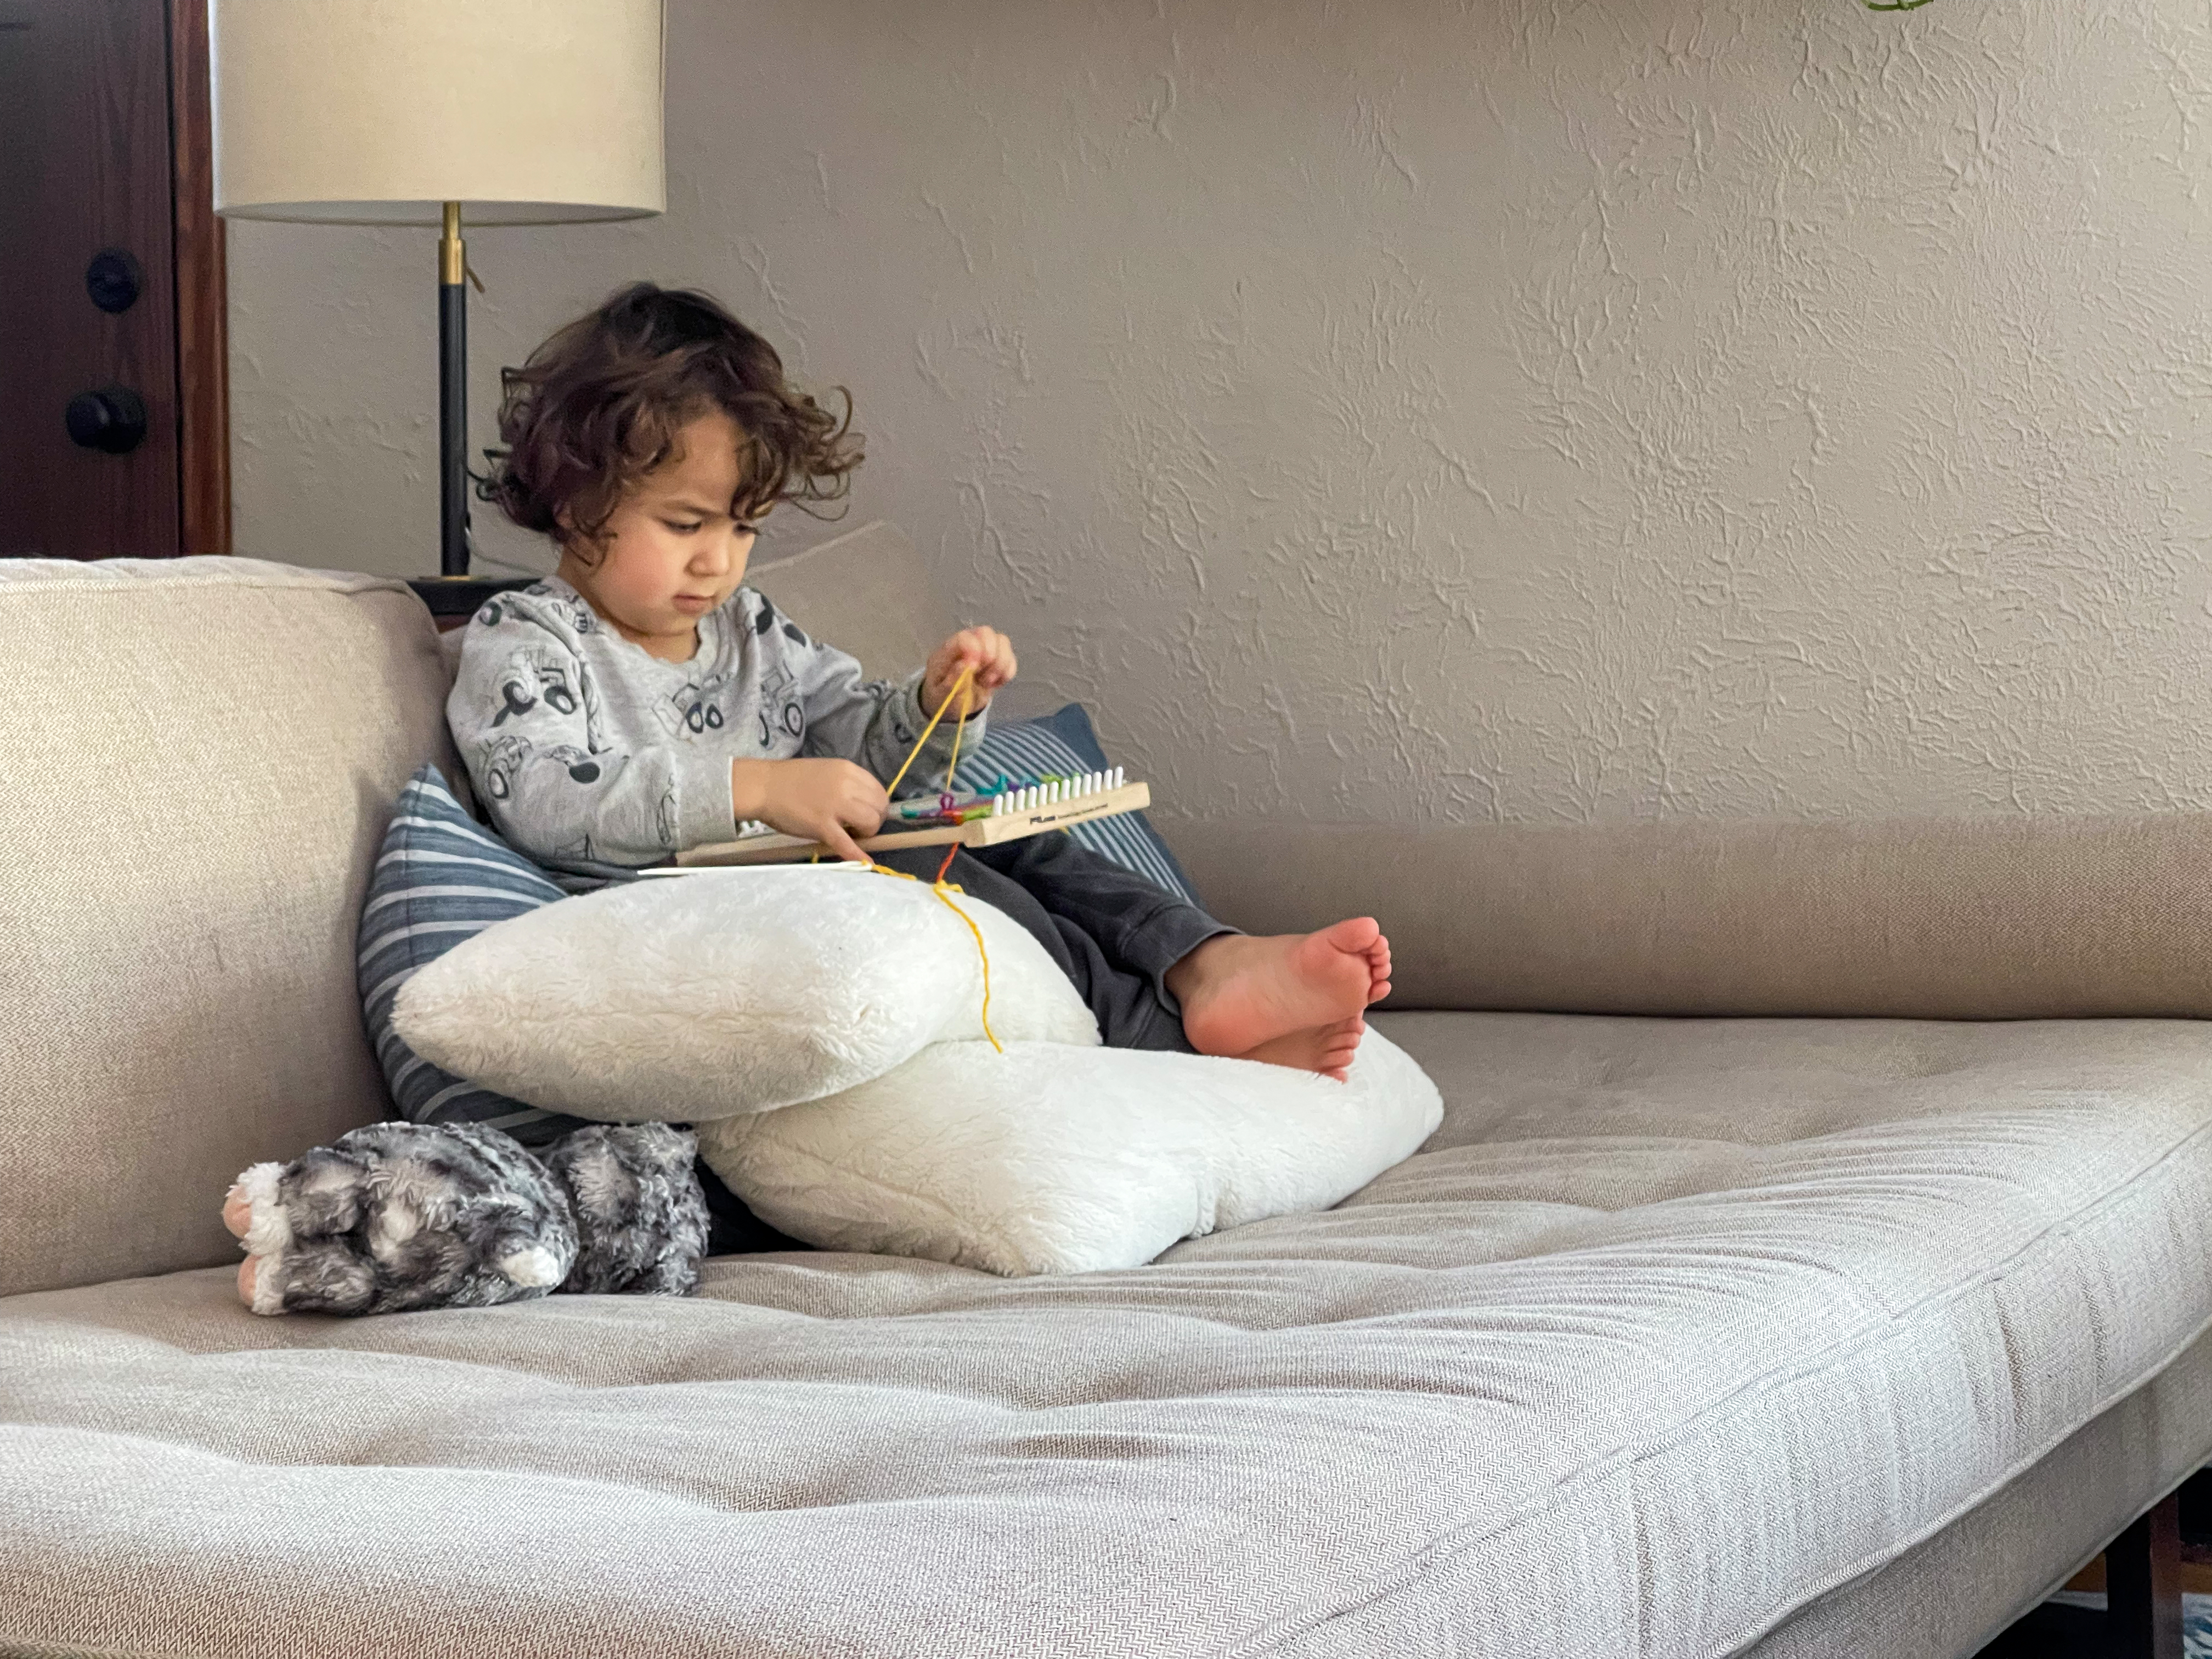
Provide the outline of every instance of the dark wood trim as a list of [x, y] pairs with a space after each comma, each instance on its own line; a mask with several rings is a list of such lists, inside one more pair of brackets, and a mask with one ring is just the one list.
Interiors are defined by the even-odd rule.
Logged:
[[180, 551], [185, 555], [228, 554], [232, 550], [228, 368], [225, 227], [212, 207], [212, 150], [208, 0], [168, 0], [173, 174], [174, 269], [177, 321]]
[[2183, 1659], [2184, 1650], [2179, 1493], [2169, 1494], [2114, 1540], [2106, 1551], [2108, 1659]]

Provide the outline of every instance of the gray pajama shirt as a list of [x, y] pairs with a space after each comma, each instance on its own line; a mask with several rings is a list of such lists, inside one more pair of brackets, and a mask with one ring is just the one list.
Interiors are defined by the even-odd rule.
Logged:
[[[729, 772], [732, 759], [849, 758], [888, 783], [929, 717], [920, 705], [921, 670], [897, 683], [867, 680], [854, 658], [810, 638], [759, 592], [744, 586], [698, 623], [699, 649], [687, 663], [665, 662], [617, 635], [568, 582], [556, 577], [487, 602], [469, 623], [447, 712], [453, 738], [495, 828], [515, 849], [547, 867], [586, 875], [667, 861], [680, 848], [730, 840], [737, 833]], [[909, 771], [902, 794], [937, 787], [945, 774], [953, 727], [948, 717]], [[965, 742], [980, 739], [985, 721], [981, 712], [969, 719]]]

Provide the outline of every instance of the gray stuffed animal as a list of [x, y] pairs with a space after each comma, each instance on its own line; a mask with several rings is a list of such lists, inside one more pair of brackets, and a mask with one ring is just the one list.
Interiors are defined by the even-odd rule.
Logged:
[[264, 1163], [246, 1170], [229, 1192], [223, 1218], [249, 1254], [239, 1273], [240, 1295], [254, 1312], [362, 1315], [432, 1308], [484, 1306], [561, 1292], [685, 1295], [696, 1285], [708, 1232], [708, 1211], [694, 1171], [695, 1137], [665, 1124], [596, 1125], [573, 1133], [536, 1156], [502, 1132], [471, 1124], [382, 1122], [355, 1130], [288, 1164]]

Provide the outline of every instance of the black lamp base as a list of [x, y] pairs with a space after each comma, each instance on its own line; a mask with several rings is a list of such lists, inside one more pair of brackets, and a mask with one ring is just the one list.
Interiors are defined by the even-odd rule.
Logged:
[[469, 478], [465, 461], [467, 439], [465, 279], [468, 273], [458, 202], [445, 202], [442, 208], [442, 227], [439, 246], [439, 377], [441, 577], [450, 579], [467, 576], [470, 568]]

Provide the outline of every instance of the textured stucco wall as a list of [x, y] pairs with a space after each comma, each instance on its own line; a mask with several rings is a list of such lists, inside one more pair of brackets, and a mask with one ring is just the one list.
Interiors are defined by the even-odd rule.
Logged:
[[[1956, 0], [1878, 15], [1849, 0], [1110, 1], [1083, 7], [1002, 0], [673, 0], [669, 70], [670, 214], [637, 226], [477, 233], [471, 251], [491, 291], [473, 310], [477, 442], [488, 439], [496, 366], [629, 276], [709, 285], [770, 335], [810, 380], [851, 386], [872, 449], [854, 507], [913, 532], [963, 612], [1013, 629], [1037, 680], [1093, 702], [1109, 738], [1182, 811], [1572, 821], [1645, 814], [2116, 809], [2212, 801], [2206, 539], [2212, 516], [2211, 22], [2202, 3]], [[415, 572], [434, 565], [432, 252], [428, 234], [239, 224], [230, 241], [240, 550], [315, 563]], [[541, 551], [499, 526], [487, 553], [542, 566]], [[770, 554], [825, 533], [779, 523]]]

